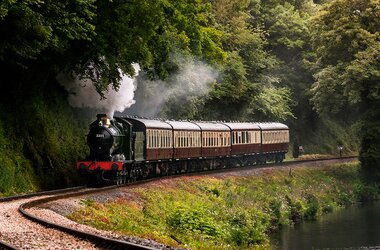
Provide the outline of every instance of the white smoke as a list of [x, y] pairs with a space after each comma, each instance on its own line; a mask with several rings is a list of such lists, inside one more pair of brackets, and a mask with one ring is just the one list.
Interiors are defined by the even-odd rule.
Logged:
[[219, 73], [213, 68], [205, 63], [187, 58], [176, 57], [174, 60], [176, 60], [179, 68], [177, 72], [169, 77], [166, 81], [156, 80], [158, 81], [152, 81], [143, 76], [138, 77], [137, 80], [139, 88], [136, 93], [136, 104], [125, 112], [135, 115], [151, 117], [156, 117], [161, 111], [166, 103], [170, 98], [174, 98], [178, 100], [188, 100], [192, 98], [204, 95], [210, 91], [211, 83], [216, 82]]
[[139, 74], [140, 68], [138, 64], [133, 64], [136, 73], [134, 77], [132, 78], [120, 71], [122, 77], [119, 90], [116, 91], [110, 87], [105, 94], [106, 99], [101, 99], [99, 94], [97, 93], [96, 89], [91, 80], [79, 79], [79, 76], [74, 80], [66, 75], [62, 74], [57, 75], [57, 79], [60, 83], [69, 93], [68, 100], [69, 104], [73, 107], [82, 108], [93, 108], [106, 113], [111, 118], [113, 118], [114, 112], [117, 111], [122, 112], [135, 103], [134, 96], [134, 91], [136, 90], [135, 77]]

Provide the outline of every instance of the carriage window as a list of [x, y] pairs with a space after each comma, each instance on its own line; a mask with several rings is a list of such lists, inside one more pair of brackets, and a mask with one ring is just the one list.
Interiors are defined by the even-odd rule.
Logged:
[[153, 137], [152, 147], [155, 148], [156, 146], [156, 131], [154, 130], [152, 131]]
[[167, 131], [163, 130], [160, 132], [160, 137], [161, 137], [160, 139], [161, 143], [161, 147], [165, 148], [166, 147], [165, 142], [165, 132]]
[[167, 131], [163, 130], [161, 132], [160, 138], [161, 136], [161, 141], [160, 139], [161, 143], [161, 147], [166, 147], [165, 142], [165, 132]]
[[164, 131], [163, 139], [164, 143], [164, 147], [167, 148], [168, 147], [167, 142], [167, 135], [168, 131]]
[[284, 132], [286, 131], [281, 131], [281, 143], [284, 143], [285, 141], [285, 133]]
[[272, 143], [272, 132], [269, 132], [268, 137], [268, 142], [271, 143]]
[[156, 131], [152, 130], [152, 148], [156, 147], [155, 146], [155, 132]]
[[152, 148], [156, 147], [155, 146], [155, 132], [156, 131], [152, 130]]
[[162, 139], [163, 141], [162, 131], [160, 130], [158, 131], [159, 141], [158, 139], [159, 143], [159, 147], [163, 147], [163, 143]]
[[263, 142], [266, 142], [267, 140], [267, 132], [263, 133]]
[[159, 139], [158, 130], [155, 130], [155, 146], [156, 148], [159, 147]]

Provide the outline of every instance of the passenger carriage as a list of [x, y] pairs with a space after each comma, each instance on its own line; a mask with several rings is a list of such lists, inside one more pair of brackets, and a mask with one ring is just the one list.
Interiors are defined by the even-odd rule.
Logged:
[[173, 155], [173, 142], [172, 127], [167, 123], [159, 120], [155, 120], [136, 118], [124, 118], [132, 124], [134, 133], [133, 134], [133, 146], [132, 148], [133, 152], [135, 161], [144, 161], [167, 160], [172, 159]]
[[261, 131], [260, 127], [256, 124], [248, 123], [223, 123], [231, 129], [231, 155], [247, 155], [256, 154], [260, 152], [261, 140]]
[[205, 158], [214, 157], [224, 157], [230, 155], [230, 148], [231, 144], [230, 139], [230, 128], [222, 123], [212, 122], [193, 122], [199, 126], [202, 131], [202, 151], [201, 156]]
[[261, 155], [265, 156], [266, 160], [280, 162], [284, 160], [286, 152], [287, 152], [289, 144], [289, 128], [285, 125], [281, 123], [256, 123], [255, 125], [259, 126], [261, 130]]
[[200, 158], [202, 150], [201, 139], [201, 128], [197, 125], [191, 122], [183, 121], [166, 121], [172, 127], [173, 131], [173, 149], [174, 151], [173, 158], [178, 160], [183, 159]]

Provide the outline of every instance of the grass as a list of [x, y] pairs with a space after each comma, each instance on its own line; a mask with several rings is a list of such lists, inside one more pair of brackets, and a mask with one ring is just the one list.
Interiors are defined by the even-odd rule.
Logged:
[[119, 233], [153, 239], [168, 245], [186, 247], [193, 249], [254, 249], [267, 248], [269, 244], [268, 234], [284, 225], [290, 225], [305, 220], [315, 220], [324, 213], [331, 212], [356, 202], [363, 197], [373, 199], [377, 197], [379, 192], [378, 188], [369, 189], [360, 181], [358, 162], [316, 169], [298, 168], [291, 171], [282, 169], [268, 170], [263, 171], [261, 175], [248, 177], [229, 177], [225, 179], [220, 179], [208, 177], [184, 177], [172, 180], [167, 180], [140, 188], [132, 189], [128, 195], [129, 199], [120, 199], [107, 203], [99, 203], [89, 200], [83, 201], [83, 208], [70, 215], [71, 219], [102, 229], [114, 231]]

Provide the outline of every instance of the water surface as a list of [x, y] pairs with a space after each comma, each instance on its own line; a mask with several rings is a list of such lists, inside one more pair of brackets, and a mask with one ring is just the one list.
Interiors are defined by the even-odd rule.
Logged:
[[272, 237], [272, 249], [287, 249], [291, 250], [302, 249], [352, 249], [363, 248], [380, 249], [380, 201], [362, 205], [357, 205], [344, 209], [335, 212], [330, 214], [324, 215], [316, 221], [312, 222], [305, 222], [292, 228], [285, 228], [281, 230]]

